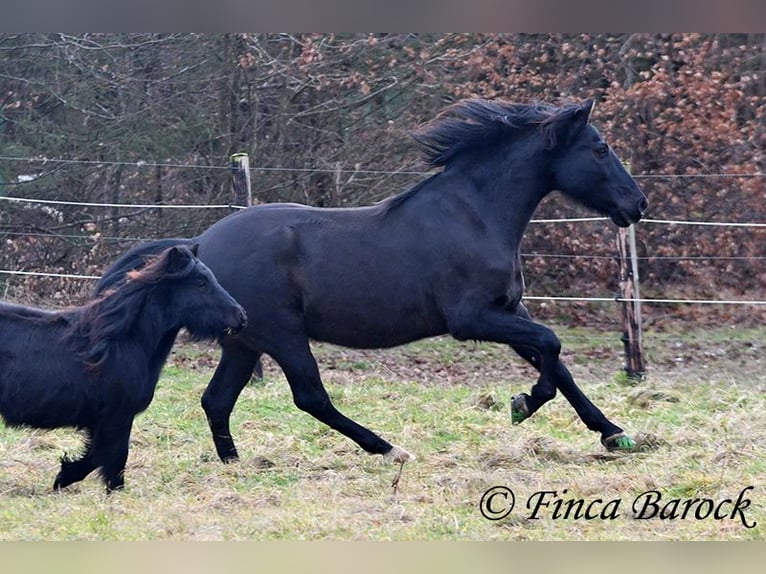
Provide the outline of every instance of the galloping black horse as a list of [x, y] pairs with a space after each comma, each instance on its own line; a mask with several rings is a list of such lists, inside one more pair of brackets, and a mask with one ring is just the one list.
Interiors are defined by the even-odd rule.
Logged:
[[524, 288], [519, 249], [523, 234], [539, 202], [555, 189], [625, 226], [641, 219], [648, 201], [591, 122], [592, 101], [558, 107], [540, 104], [525, 105], [475, 99], [457, 102], [412, 135], [422, 148], [428, 166], [443, 169], [410, 189], [372, 206], [356, 208], [315, 208], [293, 204], [271, 204], [252, 207], [222, 219], [193, 240], [166, 239], [134, 246], [103, 275], [99, 290], [120, 281], [126, 271], [141, 266], [144, 256], [185, 240], [199, 243], [199, 256], [248, 312], [249, 326], [237, 336], [222, 341], [222, 358], [202, 398], [218, 454], [224, 462], [239, 457], [229, 430], [230, 412], [263, 352], [271, 356], [284, 371], [297, 406], [358, 443], [367, 452], [385, 455], [401, 463], [412, 456], [341, 414], [329, 401], [308, 341], [315, 340], [356, 348], [384, 348], [447, 333], [459, 340], [490, 341], [509, 345], [541, 373], [531, 392], [512, 397], [513, 422], [521, 422], [561, 391], [590, 430], [599, 432], [606, 449], [631, 449], [635, 443], [582, 393], [559, 358], [560, 342], [551, 330], [532, 321], [521, 301]]
[[129, 273], [126, 281], [83, 307], [60, 311], [49, 311], [1, 302], [0, 307], [0, 414], [7, 425], [43, 428], [74, 427], [85, 431], [87, 448], [78, 460], [62, 459], [61, 468], [54, 482], [54, 488], [62, 488], [81, 480], [99, 466], [108, 492], [122, 487], [131, 429], [135, 415], [147, 408], [152, 399], [159, 375], [178, 331], [184, 326], [195, 339], [225, 339], [226, 335], [244, 327], [246, 314], [187, 246], [168, 248], [141, 270]]

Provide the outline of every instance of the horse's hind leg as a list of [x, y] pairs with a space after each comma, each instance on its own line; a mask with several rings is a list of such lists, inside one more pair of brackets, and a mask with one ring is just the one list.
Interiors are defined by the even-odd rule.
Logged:
[[221, 359], [211, 380], [202, 396], [201, 403], [205, 412], [219, 458], [225, 463], [238, 460], [238, 453], [230, 431], [230, 416], [239, 395], [253, 374], [256, 364], [259, 360], [260, 354], [244, 349], [229, 347], [223, 347]]
[[381, 454], [396, 462], [403, 463], [414, 458], [411, 454], [397, 446], [392, 445], [368, 429], [360, 425], [339, 412], [332, 403], [322, 383], [316, 362], [310, 350], [307, 339], [282, 346], [284, 350], [271, 354], [283, 370], [287, 378], [292, 392], [295, 405], [300, 409], [351, 439], [367, 452], [373, 454]]

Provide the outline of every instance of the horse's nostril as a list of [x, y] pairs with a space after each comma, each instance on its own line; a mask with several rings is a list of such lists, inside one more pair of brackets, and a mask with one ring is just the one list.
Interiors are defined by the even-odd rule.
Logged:
[[639, 208], [642, 214], [643, 213], [648, 209], [649, 203], [648, 205], [648, 201], [644, 196], [639, 203]]

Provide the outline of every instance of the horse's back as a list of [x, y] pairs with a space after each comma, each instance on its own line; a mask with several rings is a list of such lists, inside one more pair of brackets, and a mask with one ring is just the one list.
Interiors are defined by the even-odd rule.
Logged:
[[28, 426], [38, 428], [55, 428], [61, 426], [75, 426], [82, 414], [83, 406], [81, 393], [76, 391], [77, 383], [85, 374], [82, 369], [78, 368], [71, 352], [63, 342], [67, 324], [66, 313], [51, 311], [4, 302], [0, 302], [0, 413], [7, 424], [13, 426]]
[[444, 332], [446, 326], [432, 299], [426, 258], [419, 255], [416, 232], [404, 243], [400, 233], [391, 224], [380, 205], [355, 208], [320, 208], [286, 204], [271, 204], [249, 208], [216, 223], [199, 237], [199, 256], [213, 271], [221, 283], [247, 310], [255, 325], [262, 322], [274, 323], [275, 314], [295, 310], [312, 338], [355, 347], [385, 347]]
[[0, 301], [0, 324], [5, 320], [15, 319], [18, 320], [33, 320], [47, 322], [64, 318], [61, 312], [26, 306], [12, 303], [4, 301]]

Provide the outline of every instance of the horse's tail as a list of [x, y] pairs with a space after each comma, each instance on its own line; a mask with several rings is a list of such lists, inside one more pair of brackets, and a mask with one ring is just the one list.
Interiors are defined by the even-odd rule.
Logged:
[[130, 271], [142, 268], [151, 257], [158, 255], [167, 248], [179, 245], [190, 245], [194, 243], [194, 239], [169, 238], [165, 239], [147, 241], [136, 244], [123, 254], [110, 266], [104, 271], [95, 288], [94, 295], [98, 296], [125, 280], [126, 274]]

